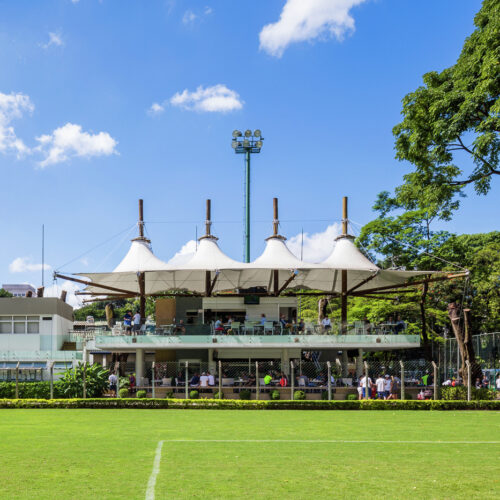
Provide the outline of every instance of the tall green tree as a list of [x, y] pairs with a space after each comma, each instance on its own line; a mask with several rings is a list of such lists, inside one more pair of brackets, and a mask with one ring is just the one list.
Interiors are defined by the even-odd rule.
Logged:
[[403, 98], [403, 121], [393, 129], [396, 140], [396, 158], [410, 162], [414, 167], [413, 171], [404, 176], [405, 186], [409, 188], [409, 194], [424, 193], [429, 199], [442, 200], [452, 200], [462, 193], [465, 186], [472, 184], [478, 194], [487, 194], [491, 187], [492, 178], [500, 174], [499, 158], [500, 148], [500, 4], [497, 0], [484, 0], [482, 7], [474, 18], [475, 30], [466, 40], [457, 63], [439, 73], [434, 71], [423, 75], [423, 85]]

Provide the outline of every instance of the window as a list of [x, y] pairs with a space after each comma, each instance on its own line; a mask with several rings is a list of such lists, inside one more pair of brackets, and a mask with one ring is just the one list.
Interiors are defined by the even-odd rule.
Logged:
[[40, 316], [0, 316], [0, 334], [24, 334], [28, 333], [33, 334], [38, 334], [40, 331]]

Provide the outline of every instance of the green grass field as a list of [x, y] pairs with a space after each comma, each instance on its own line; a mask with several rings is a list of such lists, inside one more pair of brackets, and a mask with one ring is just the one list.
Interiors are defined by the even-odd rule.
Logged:
[[495, 499], [500, 497], [500, 414], [495, 412], [323, 411], [227, 411], [205, 410], [0, 410], [0, 499], [145, 499], [158, 445], [163, 440], [156, 484], [148, 490], [149, 498], [164, 499], [198, 498], [203, 499], [231, 498], [254, 499], [358, 498]]

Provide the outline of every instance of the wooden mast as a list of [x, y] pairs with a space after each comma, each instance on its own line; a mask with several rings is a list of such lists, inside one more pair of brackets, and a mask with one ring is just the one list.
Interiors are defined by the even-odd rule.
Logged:
[[[347, 270], [341, 270], [341, 324], [342, 334], [347, 334]], [[342, 228], [342, 234], [345, 238], [348, 234], [348, 198], [343, 196], [343, 205]]]

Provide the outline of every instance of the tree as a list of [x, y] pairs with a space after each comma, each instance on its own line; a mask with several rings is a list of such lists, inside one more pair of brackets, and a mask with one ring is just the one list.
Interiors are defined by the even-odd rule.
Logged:
[[[478, 194], [487, 194], [491, 187], [491, 179], [500, 173], [499, 159], [500, 147], [500, 41], [500, 3], [496, 0], [484, 0], [482, 7], [475, 17], [474, 22], [476, 29], [466, 40], [456, 64], [439, 73], [431, 72], [423, 76], [423, 85], [403, 99], [403, 121], [392, 130], [396, 138], [396, 159], [409, 161], [416, 169], [404, 177], [406, 187], [415, 187], [432, 199], [451, 200], [463, 193], [463, 188], [471, 183]], [[465, 155], [467, 159], [460, 168], [455, 163]]]
[[0, 288], [0, 298], [5, 297], [5, 298], [12, 297], [14, 296], [9, 292], [2, 288]]

